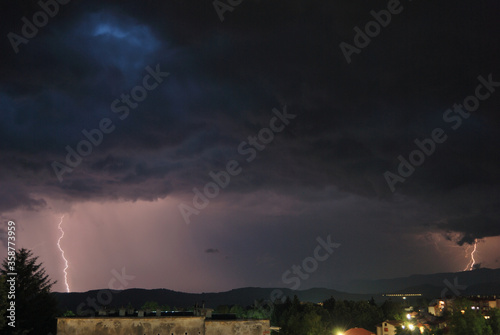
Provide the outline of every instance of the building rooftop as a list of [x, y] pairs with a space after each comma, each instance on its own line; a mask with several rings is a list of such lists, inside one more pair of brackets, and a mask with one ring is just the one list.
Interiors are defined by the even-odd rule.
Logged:
[[367, 330], [363, 328], [352, 328], [343, 333], [345, 335], [375, 335], [375, 333]]

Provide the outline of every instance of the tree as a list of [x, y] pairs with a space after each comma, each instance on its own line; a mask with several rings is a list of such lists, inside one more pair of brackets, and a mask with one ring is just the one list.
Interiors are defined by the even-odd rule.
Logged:
[[237, 318], [244, 318], [245, 316], [245, 311], [243, 307], [239, 305], [233, 305], [230, 310], [230, 313], [235, 314], [236, 314]]
[[384, 315], [384, 319], [404, 320], [404, 317], [403, 308], [400, 303], [392, 301], [393, 300], [385, 300], [381, 307]]
[[500, 334], [500, 310], [499, 308], [495, 308], [490, 311], [490, 318], [488, 323], [491, 328], [493, 332], [493, 334], [497, 335]]
[[223, 314], [228, 314], [230, 309], [230, 307], [226, 305], [219, 305], [215, 310], [216, 313]]
[[485, 319], [480, 312], [471, 308], [471, 302], [466, 299], [456, 299], [452, 305], [452, 314], [450, 322], [450, 327], [454, 335], [493, 335], [492, 328], [487, 324]]
[[164, 305], [160, 305], [159, 308], [163, 311], [171, 311], [171, 307], [169, 305], [163, 304]]
[[[310, 335], [321, 335], [325, 334], [327, 330], [325, 325], [325, 321], [320, 312], [325, 310], [321, 307], [317, 307], [312, 305], [306, 305], [303, 312], [300, 325], [301, 332], [299, 333]], [[327, 317], [329, 313], [325, 311]]]
[[291, 306], [291, 302], [288, 296], [287, 296], [283, 302], [280, 302], [275, 304], [273, 309], [272, 310], [271, 320], [271, 324], [273, 324], [281, 327], [286, 324], [286, 321], [289, 313], [288, 312]]
[[6, 315], [5, 316], [7, 307], [8, 309], [7, 292], [8, 292], [6, 288], [7, 288], [6, 283], [4, 276], [0, 276], [0, 330], [2, 330], [6, 325], [6, 320], [7, 322]]
[[334, 297], [330, 297], [330, 298], [324, 301], [323, 304], [324, 308], [328, 310], [329, 311], [333, 311], [335, 308], [336, 301]]
[[141, 309], [149, 312], [154, 311], [155, 311], [159, 308], [159, 304], [155, 301], [149, 301], [145, 302], [141, 308]]
[[[16, 328], [7, 326], [6, 329], [2, 330], [2, 334], [47, 334], [56, 331], [57, 300], [51, 292], [51, 289], [55, 282], [50, 280], [43, 267], [42, 263], [38, 263], [38, 257], [34, 257], [31, 251], [23, 248], [15, 252], [15, 270], [16, 276], [11, 278], [15, 278], [15, 301], [15, 306], [16, 320]], [[10, 273], [7, 258], [3, 262], [0, 270], [0, 274], [2, 278], [2, 285], [7, 285], [7, 273]]]
[[381, 309], [376, 304], [372, 304], [368, 301], [356, 301], [358, 302], [343, 300], [335, 301], [335, 298], [330, 298], [323, 303], [323, 307], [329, 312], [329, 327], [333, 329], [345, 329], [355, 327], [360, 327], [373, 330], [375, 325], [383, 321], [384, 317]]
[[77, 315], [71, 310], [67, 310], [67, 311], [63, 313], [63, 317], [74, 317]]

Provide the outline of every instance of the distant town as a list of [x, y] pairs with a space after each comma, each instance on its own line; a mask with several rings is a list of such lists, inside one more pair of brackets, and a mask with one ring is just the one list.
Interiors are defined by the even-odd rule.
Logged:
[[[51, 288], [54, 284], [31, 251], [23, 248], [13, 253], [16, 262], [15, 273], [9, 265], [9, 258], [5, 259], [0, 270], [0, 334], [81, 335], [126, 335], [133, 334], [156, 335], [328, 335], [442, 335], [500, 335], [500, 269], [479, 269], [454, 273], [442, 273], [381, 280], [356, 281], [343, 288], [350, 287], [350, 293], [324, 288], [297, 290], [286, 288], [267, 288], [249, 287], [211, 293], [186, 293], [165, 289], [142, 289], [138, 288], [119, 290], [106, 289], [83, 292], [53, 292]], [[386, 293], [366, 294], [361, 291], [380, 292], [383, 288]]]
[[442, 334], [465, 335], [500, 334], [500, 295], [439, 298], [428, 301], [419, 294], [412, 293], [406, 294], [385, 294], [389, 299], [379, 305], [372, 299], [368, 301], [338, 301], [332, 298], [319, 303], [300, 301], [296, 296], [273, 302], [256, 301], [254, 305], [245, 307], [221, 305], [214, 309], [206, 308], [204, 303], [185, 309], [172, 308], [150, 301], [137, 310], [131, 305], [120, 308], [103, 308], [90, 315], [81, 317], [69, 311], [57, 319], [57, 334], [71, 335], [102, 334], [165, 334], [176, 335], [205, 334], [209, 335], [226, 334], [242, 334], [255, 335], [278, 334], [292, 335], [307, 334], [359, 335]]

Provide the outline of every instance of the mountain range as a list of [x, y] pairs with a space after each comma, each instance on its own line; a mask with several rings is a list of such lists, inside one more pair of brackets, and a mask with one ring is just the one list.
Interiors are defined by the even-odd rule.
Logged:
[[400, 299], [396, 297], [384, 296], [388, 294], [399, 294], [420, 293], [424, 297], [430, 300], [444, 296], [495, 295], [500, 295], [500, 269], [484, 269], [454, 273], [441, 273], [425, 275], [413, 275], [408, 277], [377, 280], [363, 280], [353, 281], [342, 286], [343, 291], [323, 288], [316, 288], [305, 290], [293, 290], [286, 288], [267, 288], [249, 287], [214, 293], [187, 293], [164, 289], [144, 289], [136, 288], [119, 291], [106, 289], [89, 291], [80, 293], [55, 293], [61, 310], [84, 311], [97, 309], [96, 305], [112, 307], [117, 307], [131, 305], [138, 308], [148, 301], [154, 301], [162, 305], [167, 305], [173, 308], [191, 307], [197, 304], [205, 303], [206, 307], [214, 308], [220, 305], [239, 305], [244, 306], [253, 305], [257, 301], [273, 300], [271, 294], [292, 297], [296, 294], [299, 300], [317, 303], [333, 297], [337, 300], [368, 300], [372, 298], [378, 303], [388, 299]]

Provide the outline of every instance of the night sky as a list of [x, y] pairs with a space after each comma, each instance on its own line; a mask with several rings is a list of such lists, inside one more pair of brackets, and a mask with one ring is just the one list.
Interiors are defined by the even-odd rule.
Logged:
[[[447, 2], [418, 0], [384, 1], [278, 1], [238, 0], [204, 1], [47, 1], [46, 15], [38, 2], [5, 0], [0, 5], [0, 220], [0, 248], [6, 256], [7, 221], [17, 222], [17, 246], [32, 249], [56, 283], [55, 291], [65, 291], [63, 258], [57, 246], [60, 220], [65, 236], [59, 241], [69, 262], [68, 279], [71, 292], [107, 288], [114, 270], [135, 277], [124, 287], [163, 288], [191, 292], [222, 291], [245, 286], [292, 287], [293, 265], [310, 267], [297, 288], [324, 287], [341, 289], [346, 281], [465, 270], [473, 244], [477, 240], [476, 267], [500, 268], [500, 125], [499, 4], [496, 0]], [[322, 247], [318, 261], [318, 240], [337, 245], [331, 252]]]

